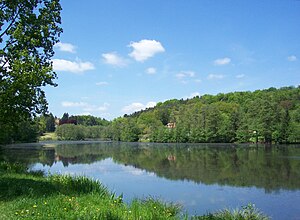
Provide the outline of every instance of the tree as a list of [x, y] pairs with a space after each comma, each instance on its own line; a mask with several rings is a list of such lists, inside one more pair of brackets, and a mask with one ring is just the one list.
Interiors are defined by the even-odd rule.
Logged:
[[69, 120], [69, 114], [68, 113], [64, 113], [61, 119], [62, 121], [66, 121]]
[[46, 118], [46, 132], [54, 132], [55, 130], [55, 119], [52, 113], [49, 114], [51, 115], [47, 115]]
[[[300, 143], [300, 87], [287, 87], [279, 89], [272, 88], [264, 90], [259, 90], [252, 92], [235, 92], [226, 94], [210, 95], [206, 95], [188, 100], [170, 100], [163, 103], [159, 103], [153, 108], [137, 112], [133, 114], [118, 118], [109, 124], [105, 125], [105, 129], [101, 127], [90, 130], [87, 137], [96, 138], [109, 138], [119, 141], [132, 141], [171, 142], [259, 142], [271, 143], [273, 142], [284, 143]], [[94, 120], [89, 120], [90, 116], [86, 116], [84, 123], [92, 124]], [[80, 117], [77, 116], [78, 122]]]
[[[0, 134], [6, 134], [12, 131], [19, 122], [30, 119], [37, 114], [43, 113], [47, 111], [47, 102], [42, 87], [48, 85], [54, 86], [56, 85], [53, 81], [56, 77], [56, 73], [53, 71], [51, 58], [54, 54], [53, 47], [57, 42], [62, 30], [59, 26], [61, 22], [60, 12], [61, 8], [59, 0], [1, 0], [0, 3], [0, 95]], [[0, 135], [0, 142], [7, 142], [12, 141], [11, 138], [5, 139], [3, 137], [8, 135]]]

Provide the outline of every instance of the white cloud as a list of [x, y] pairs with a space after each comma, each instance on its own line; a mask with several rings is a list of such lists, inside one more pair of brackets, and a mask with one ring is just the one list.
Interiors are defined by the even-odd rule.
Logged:
[[231, 61], [231, 59], [227, 57], [223, 58], [222, 58], [214, 60], [214, 65], [226, 65], [230, 63]]
[[178, 80], [182, 83], [186, 84], [190, 78], [192, 78], [196, 75], [195, 72], [191, 71], [182, 71], [180, 72], [175, 75]]
[[245, 77], [245, 74], [240, 74], [236, 75], [236, 78], [240, 79]]
[[64, 101], [60, 104], [64, 107], [70, 108], [74, 108], [78, 107], [82, 109], [85, 112], [90, 114], [90, 112], [103, 112], [107, 111], [110, 105], [109, 103], [105, 103], [102, 105], [95, 105], [84, 102], [76, 102]]
[[151, 101], [146, 104], [146, 108], [151, 108], [156, 106], [156, 102]]
[[90, 104], [84, 107], [83, 110], [86, 112], [103, 112], [107, 111], [110, 105], [109, 103], [104, 103], [104, 104], [100, 106], [94, 105], [90, 105]]
[[188, 96], [184, 96], [183, 99], [191, 99], [195, 97], [196, 96], [200, 96], [200, 93], [198, 92], [194, 92], [192, 93]]
[[79, 115], [85, 115], [83, 116], [93, 115], [89, 112], [83, 112], [78, 114]]
[[297, 57], [294, 55], [290, 55], [292, 56], [288, 56], [287, 59], [287, 60], [291, 62], [296, 61], [297, 61]]
[[122, 67], [127, 65], [127, 61], [123, 58], [119, 56], [116, 52], [109, 52], [111, 53], [106, 53], [102, 54], [103, 59], [105, 63], [111, 65], [115, 66]]
[[110, 104], [108, 103], [104, 103], [103, 105], [96, 108], [96, 111], [101, 111], [102, 112], [107, 111], [110, 106]]
[[95, 69], [94, 65], [90, 62], [83, 62], [79, 60], [73, 61], [66, 60], [62, 59], [53, 59], [53, 69], [56, 71], [63, 71], [75, 73], [83, 73], [83, 72]]
[[96, 85], [98, 86], [102, 86], [110, 84], [107, 82], [103, 81], [101, 82], [97, 82]]
[[179, 72], [177, 75], [176, 73], [176, 78], [180, 80], [181, 79], [194, 77], [195, 76], [195, 72], [191, 71], [183, 71]]
[[59, 42], [53, 46], [56, 47], [61, 51], [73, 53], [76, 53], [76, 47], [73, 45], [69, 43], [64, 43]]
[[84, 102], [74, 102], [64, 101], [61, 103], [63, 107], [86, 107], [88, 104]]
[[135, 59], [136, 61], [141, 62], [142, 62], [148, 59], [158, 53], [164, 52], [165, 50], [161, 43], [155, 40], [149, 40], [145, 39], [138, 42], [131, 42], [128, 46], [133, 48], [133, 51], [128, 55], [131, 57]]
[[123, 171], [130, 173], [131, 175], [138, 176], [144, 175], [147, 173], [143, 170], [142, 170], [135, 168], [131, 166], [126, 166], [122, 167]]
[[151, 67], [146, 69], [146, 73], [152, 75], [152, 74], [156, 74], [157, 71], [156, 68]]
[[133, 103], [129, 105], [122, 108], [122, 112], [129, 114], [140, 110], [144, 108], [145, 106], [144, 104], [140, 103]]
[[156, 104], [156, 102], [149, 102], [145, 104], [140, 103], [136, 102], [137, 103], [133, 103], [122, 108], [122, 112], [126, 114], [130, 114], [141, 110], [144, 109], [154, 107]]
[[225, 76], [221, 74], [209, 74], [207, 78], [209, 80], [220, 80], [224, 78]]
[[196, 79], [195, 82], [197, 83], [201, 83], [203, 81], [200, 79]]

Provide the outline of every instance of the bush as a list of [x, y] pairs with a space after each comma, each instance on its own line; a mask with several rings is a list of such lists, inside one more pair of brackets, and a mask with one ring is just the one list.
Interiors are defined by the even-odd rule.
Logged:
[[88, 126], [69, 124], [64, 124], [59, 126], [56, 129], [56, 134], [59, 140], [83, 140], [88, 138], [93, 139], [108, 139], [107, 128], [103, 126]]
[[56, 128], [56, 134], [58, 138], [58, 139], [63, 140], [83, 140], [85, 137], [85, 127], [80, 125], [68, 124], [64, 124], [59, 126]]

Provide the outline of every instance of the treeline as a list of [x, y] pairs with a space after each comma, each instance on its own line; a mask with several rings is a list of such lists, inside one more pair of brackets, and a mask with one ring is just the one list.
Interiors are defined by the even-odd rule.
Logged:
[[95, 139], [109, 139], [108, 130], [108, 128], [110, 124], [110, 122], [106, 120], [101, 118], [88, 115], [73, 116], [69, 116], [69, 114], [68, 113], [64, 113], [61, 119], [58, 120], [58, 125], [56, 129], [56, 133], [57, 137], [61, 140], [72, 140]]
[[3, 159], [10, 162], [17, 161], [26, 165], [36, 163], [51, 166], [59, 160], [65, 166], [72, 164], [91, 164], [111, 157], [115, 163], [129, 165], [155, 174], [160, 177], [172, 180], [186, 180], [204, 184], [213, 184], [246, 187], [256, 187], [265, 189], [267, 193], [274, 192], [281, 189], [295, 190], [299, 189], [300, 168], [300, 164], [297, 159], [293, 159], [295, 156], [300, 154], [300, 148], [296, 146], [274, 146], [272, 147], [260, 145], [257, 148], [255, 144], [230, 145], [226, 144], [159, 144], [112, 142], [86, 143], [82, 142], [79, 144], [59, 144], [54, 148], [43, 148], [23, 149], [23, 152], [17, 152], [11, 149], [0, 156], [0, 160]]
[[131, 142], [139, 141], [144, 142], [182, 143], [183, 142], [190, 143], [253, 142], [272, 143], [270, 142], [283, 143], [300, 143], [300, 87], [284, 87], [279, 89], [273, 88], [251, 92], [234, 92], [225, 94], [197, 96], [191, 99], [183, 100], [172, 99], [162, 103], [158, 103], [155, 107], [117, 118], [112, 121], [108, 121], [104, 119], [92, 116], [70, 116], [66, 113], [59, 119], [50, 114], [40, 116], [30, 120], [25, 120], [16, 126], [5, 125], [8, 132], [1, 132], [0, 137], [0, 143], [18, 142], [31, 142], [37, 140], [38, 136], [46, 132], [52, 132], [55, 130], [59, 139], [66, 140], [98, 139]]
[[58, 126], [56, 129], [56, 134], [59, 140], [79, 140], [94, 139], [98, 139], [105, 140], [110, 139], [110, 136], [108, 132], [108, 127], [106, 126], [87, 126], [71, 124], [65, 124]]
[[[188, 142], [195, 143], [208, 142], [212, 143], [223, 142], [258, 142], [269, 143], [273, 142], [280, 143], [300, 143], [300, 87], [292, 87], [272, 88], [250, 92], [234, 92], [225, 94], [197, 96], [191, 99], [181, 100], [173, 99], [162, 103], [158, 103], [154, 108], [151, 108], [118, 118], [109, 123], [93, 128], [87, 128], [87, 126], [59, 126], [57, 130], [58, 136], [62, 139], [76, 139], [95, 138], [132, 142], [136, 141], [173, 143], [176, 142]], [[74, 137], [70, 137], [63, 134], [63, 131], [73, 129], [71, 133], [75, 135], [77, 131], [81, 134]]]
[[[292, 87], [279, 88], [281, 89], [272, 88], [250, 92], [234, 92], [226, 94], [210, 95], [206, 95], [186, 100], [172, 100], [162, 103], [158, 103], [156, 107], [142, 112], [138, 112], [124, 119], [129, 121], [123, 130], [125, 131], [137, 131], [129, 125], [133, 123], [140, 132], [138, 135], [139, 139], [157, 142], [273, 142], [285, 143], [300, 142], [300, 87], [296, 88]], [[123, 120], [117, 120], [113, 123], [119, 123]], [[172, 128], [166, 126], [171, 123]], [[123, 139], [121, 134], [120, 139]]]
[[99, 117], [97, 117], [89, 115], [78, 115], [73, 116], [72, 114], [70, 117], [68, 113], [64, 113], [61, 119], [57, 119], [57, 124], [60, 125], [67, 124], [71, 124], [87, 126], [107, 126], [109, 123], [110, 122], [106, 120]]
[[93, 139], [98, 139], [102, 138], [103, 134], [103, 127], [107, 127], [111, 122], [101, 118], [88, 115], [73, 116], [69, 116], [69, 113], [64, 113], [61, 119], [55, 116], [51, 113], [49, 114], [45, 114], [31, 118], [23, 119], [13, 124], [8, 123], [6, 124], [1, 124], [0, 135], [0, 144], [16, 143], [29, 142], [34, 142], [38, 141], [39, 136], [43, 135], [44, 133], [56, 131], [60, 138], [60, 139], [71, 140], [78, 140], [90, 138]]

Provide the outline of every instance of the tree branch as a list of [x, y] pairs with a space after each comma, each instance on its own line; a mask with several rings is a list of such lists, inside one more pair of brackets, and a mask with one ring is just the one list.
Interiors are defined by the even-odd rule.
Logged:
[[15, 22], [19, 14], [19, 11], [18, 11], [15, 16], [14, 16], [12, 21], [11, 22], [8, 26], [3, 33], [0, 34], [0, 38], [2, 38], [12, 26]]
[[6, 60], [3, 60], [4, 62], [2, 66], [1, 67], [2, 71], [4, 67], [8, 62], [7, 58]]
[[3, 50], [4, 53], [5, 50], [6, 49], [11, 45], [17, 42], [19, 40], [14, 39], [13, 41], [8, 42], [2, 50]]

